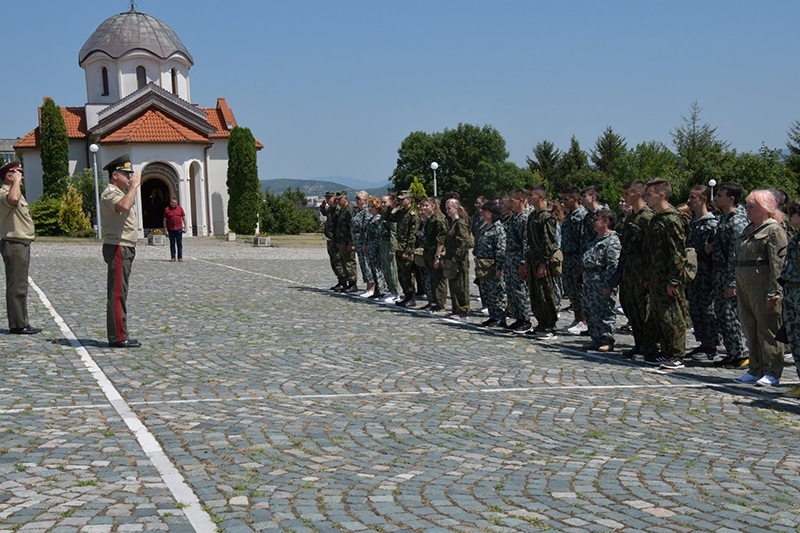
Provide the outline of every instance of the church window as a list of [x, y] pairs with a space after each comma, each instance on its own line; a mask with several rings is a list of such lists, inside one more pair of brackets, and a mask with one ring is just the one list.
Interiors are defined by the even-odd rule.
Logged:
[[175, 68], [172, 68], [171, 71], [172, 93], [177, 96], [178, 94], [178, 90], [177, 73]]
[[103, 89], [102, 96], [108, 96], [110, 92], [109, 87], [108, 70], [106, 67], [102, 67], [102, 83]]
[[147, 85], [147, 81], [146, 70], [144, 66], [140, 66], [136, 68], [137, 82], [137, 89], [140, 89]]

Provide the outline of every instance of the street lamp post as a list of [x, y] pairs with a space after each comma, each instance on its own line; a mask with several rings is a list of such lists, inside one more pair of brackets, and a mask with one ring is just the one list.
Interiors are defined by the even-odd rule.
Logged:
[[436, 171], [439, 167], [438, 163], [434, 161], [434, 162], [431, 163], [430, 167], [433, 171], [433, 195], [434, 197], [438, 197], [437, 190], [437, 186]]
[[94, 143], [90, 145], [89, 149], [92, 154], [93, 160], [93, 165], [95, 188], [96, 213], [97, 235], [97, 239], [101, 240], [101, 217], [100, 210], [99, 187], [97, 163], [97, 153], [99, 150], [99, 146]]
[[713, 201], [714, 195], [714, 187], [715, 187], [717, 183], [715, 179], [711, 178], [708, 183], [711, 189], [711, 198]]

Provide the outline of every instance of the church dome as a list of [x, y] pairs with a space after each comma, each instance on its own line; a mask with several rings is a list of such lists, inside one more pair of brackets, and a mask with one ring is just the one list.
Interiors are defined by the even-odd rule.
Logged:
[[177, 53], [183, 55], [193, 66], [193, 58], [175, 32], [165, 23], [153, 17], [136, 11], [132, 7], [130, 11], [113, 16], [103, 21], [85, 43], [79, 53], [79, 65], [82, 65], [89, 55], [95, 52], [102, 52], [114, 59], [118, 59], [128, 52], [135, 50], [145, 50], [164, 60]]

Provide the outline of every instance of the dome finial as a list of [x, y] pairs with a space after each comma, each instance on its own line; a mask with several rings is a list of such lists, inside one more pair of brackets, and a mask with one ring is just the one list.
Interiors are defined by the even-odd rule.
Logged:
[[136, 4], [134, 0], [130, 0], [131, 13], [136, 11]]

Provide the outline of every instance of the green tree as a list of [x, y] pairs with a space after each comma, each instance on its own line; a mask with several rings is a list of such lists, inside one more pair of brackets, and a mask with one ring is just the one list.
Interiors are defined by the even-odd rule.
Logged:
[[[397, 165], [392, 174], [391, 180], [396, 190], [408, 189], [416, 176], [424, 186], [426, 191], [432, 191], [433, 172], [430, 168], [431, 162], [435, 161], [440, 164], [437, 173], [438, 192], [441, 197], [447, 191], [459, 192], [464, 204], [469, 206], [479, 195], [490, 196], [507, 191], [509, 182], [523, 186], [524, 182], [519, 171], [507, 165], [508, 154], [503, 137], [490, 124], [482, 127], [461, 123], [454, 129], [446, 129], [440, 133], [413, 132], [402, 142], [398, 152]], [[526, 172], [525, 176], [530, 180], [530, 174]]]
[[250, 129], [237, 126], [231, 130], [228, 146], [228, 156], [227, 187], [229, 199], [228, 204], [228, 225], [232, 232], [250, 235], [255, 232], [261, 201], [260, 184], [258, 176], [256, 144]]
[[30, 210], [33, 221], [36, 228], [36, 234], [42, 236], [53, 236], [64, 235], [59, 224], [59, 215], [62, 201], [60, 197], [57, 198], [49, 196], [42, 195], [34, 202], [30, 204]]
[[729, 152], [720, 172], [720, 180], [725, 181], [731, 181], [741, 184], [745, 191], [761, 188], [775, 188], [784, 190], [791, 196], [797, 195], [798, 189], [796, 180], [789, 168], [782, 160], [782, 152], [778, 149], [771, 149], [763, 144], [758, 153], [746, 153], [738, 154], [734, 151]]
[[713, 178], [718, 180], [721, 174], [722, 165], [729, 143], [717, 139], [716, 128], [701, 122], [700, 115], [702, 109], [696, 101], [691, 104], [689, 117], [682, 117], [684, 123], [671, 133], [681, 169], [688, 173], [688, 182], [693, 185], [700, 184], [707, 184], [709, 180]]
[[612, 128], [608, 126], [596, 142], [590, 156], [592, 163], [598, 171], [609, 175], [614, 172], [616, 163], [627, 153], [627, 146], [624, 138], [614, 132]]
[[789, 170], [793, 173], [796, 178], [800, 178], [800, 120], [795, 120], [792, 124], [788, 133], [788, 139], [786, 145], [789, 152], [788, 156], [786, 158], [786, 164]]
[[61, 201], [58, 218], [59, 226], [63, 233], [70, 235], [78, 233], [91, 228], [91, 221], [83, 209], [83, 201], [80, 193], [75, 186], [70, 186]]
[[414, 176], [413, 180], [409, 186], [409, 190], [410, 190], [415, 200], [426, 197], [427, 195], [425, 188], [418, 176]]
[[42, 106], [40, 131], [41, 139], [41, 158], [43, 174], [43, 195], [60, 196], [66, 192], [67, 181], [69, 177], [69, 140], [65, 122], [60, 110], [51, 98], [47, 98]]
[[554, 185], [559, 181], [560, 169], [562, 158], [562, 154], [555, 146], [552, 141], [546, 139], [536, 144], [533, 149], [534, 160], [526, 156], [526, 161], [530, 172], [535, 174], [537, 171], [545, 183]]
[[[82, 199], [83, 210], [89, 217], [90, 221], [96, 220], [96, 201], [94, 175], [92, 169], [86, 168], [81, 173], [70, 176], [69, 186], [75, 187], [78, 191]], [[105, 188], [107, 184], [103, 178], [98, 177], [98, 191], [102, 192]]]
[[597, 173], [590, 167], [588, 156], [581, 146], [574, 134], [571, 138], [569, 150], [562, 154], [557, 179], [550, 183], [550, 189], [552, 194], [558, 195], [568, 187], [573, 186], [582, 188], [597, 182]]

